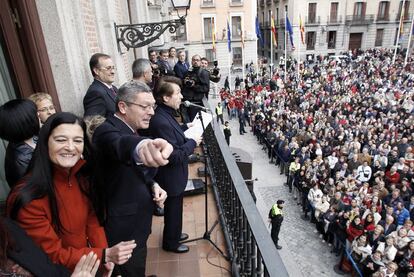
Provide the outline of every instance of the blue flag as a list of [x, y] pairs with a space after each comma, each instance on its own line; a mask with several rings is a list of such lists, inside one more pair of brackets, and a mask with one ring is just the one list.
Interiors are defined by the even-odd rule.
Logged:
[[228, 51], [231, 52], [231, 33], [229, 25], [229, 21], [227, 19], [227, 30], [228, 46]]
[[289, 34], [291, 44], [292, 48], [295, 48], [293, 41], [293, 30], [289, 20], [287, 16], [286, 17], [286, 29]]
[[258, 18], [256, 15], [256, 35], [259, 40], [260, 43], [263, 48], [264, 45], [263, 37], [262, 36], [260, 27]]

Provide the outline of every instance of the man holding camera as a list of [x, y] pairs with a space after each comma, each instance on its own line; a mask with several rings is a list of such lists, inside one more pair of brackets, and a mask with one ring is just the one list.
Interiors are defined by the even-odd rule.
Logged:
[[[210, 87], [209, 72], [201, 67], [201, 56], [197, 54], [192, 57], [192, 68], [189, 69], [185, 75], [183, 82], [184, 86], [182, 93], [184, 97], [184, 101], [189, 101], [199, 105], [203, 105], [202, 101], [203, 97], [209, 93]], [[181, 109], [182, 116], [185, 123], [191, 122], [195, 117], [199, 110], [199, 108], [195, 107], [188, 107], [182, 106]]]

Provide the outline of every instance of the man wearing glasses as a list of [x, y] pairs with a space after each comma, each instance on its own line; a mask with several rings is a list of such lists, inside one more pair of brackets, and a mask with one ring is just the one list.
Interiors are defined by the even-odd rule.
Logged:
[[102, 189], [106, 216], [104, 226], [109, 245], [114, 245], [122, 241], [134, 240], [137, 246], [134, 250], [130, 259], [124, 264], [115, 268], [114, 274], [124, 276], [145, 276], [145, 266], [147, 250], [146, 243], [151, 230], [152, 218], [155, 203], [162, 206], [166, 198], [166, 193], [153, 179], [157, 167], [166, 165], [173, 148], [165, 139], [149, 139], [138, 135], [136, 130], [147, 129], [151, 118], [154, 114], [155, 102], [151, 89], [144, 83], [137, 81], [130, 81], [121, 86], [117, 95], [116, 112], [108, 117], [94, 132], [93, 139], [96, 151], [98, 164], [96, 173], [98, 185]]
[[109, 115], [113, 115], [115, 111], [115, 100], [118, 89], [112, 84], [115, 80], [115, 66], [110, 56], [102, 53], [95, 53], [90, 59], [89, 64], [91, 72], [94, 78], [94, 80], [88, 89], [83, 100], [84, 110], [84, 117], [89, 116], [100, 115], [106, 117]]

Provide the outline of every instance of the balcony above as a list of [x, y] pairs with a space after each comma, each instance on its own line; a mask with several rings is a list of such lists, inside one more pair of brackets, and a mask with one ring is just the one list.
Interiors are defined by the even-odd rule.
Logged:
[[320, 25], [320, 16], [310, 17], [307, 16], [305, 19], [305, 24], [309, 26], [310, 25]]
[[352, 15], [346, 16], [346, 25], [366, 25], [370, 24], [374, 22], [374, 15], [370, 14], [372, 15]]
[[389, 14], [385, 15], [377, 15], [376, 21], [377, 23], [382, 22], [388, 22], [390, 21]]
[[343, 23], [343, 19], [341, 14], [340, 16], [334, 17], [328, 16], [327, 19], [327, 25], [339, 25]]

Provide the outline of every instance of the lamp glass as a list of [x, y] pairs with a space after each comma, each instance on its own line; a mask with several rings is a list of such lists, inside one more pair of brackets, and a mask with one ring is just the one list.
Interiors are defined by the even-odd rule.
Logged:
[[182, 8], [184, 8], [189, 9], [190, 7], [191, 0], [171, 0], [172, 4], [175, 9]]

